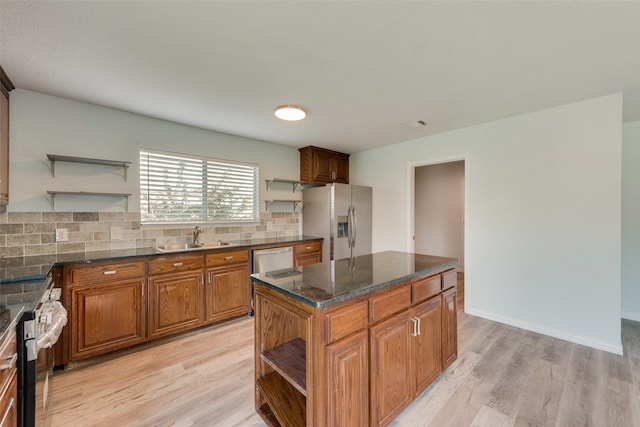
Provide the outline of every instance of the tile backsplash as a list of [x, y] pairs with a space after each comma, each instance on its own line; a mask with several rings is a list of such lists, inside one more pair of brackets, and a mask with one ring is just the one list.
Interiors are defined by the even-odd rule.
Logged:
[[[192, 242], [194, 226], [162, 226], [156, 225], [142, 226], [139, 212], [0, 212], [0, 257], [9, 257], [43, 255], [152, 247], [158, 245]], [[261, 212], [260, 222], [244, 225], [231, 225], [209, 226], [205, 224], [199, 224], [204, 231], [200, 238], [202, 242], [222, 240], [226, 241], [233, 240], [295, 236], [301, 234], [301, 213], [281, 213]], [[56, 229], [66, 229], [68, 241], [61, 242], [56, 241]]]

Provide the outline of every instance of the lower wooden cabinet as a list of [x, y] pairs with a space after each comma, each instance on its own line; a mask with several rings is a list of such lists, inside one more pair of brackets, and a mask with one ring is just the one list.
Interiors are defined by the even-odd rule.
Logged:
[[202, 270], [185, 272], [153, 276], [149, 277], [149, 336], [152, 338], [166, 335], [193, 328], [202, 324], [204, 319], [204, 307], [202, 302], [204, 295], [204, 282]]
[[347, 338], [336, 342], [327, 346], [327, 360], [329, 376], [328, 390], [331, 390], [328, 400], [328, 425], [333, 427], [350, 426], [365, 426], [369, 424], [368, 373], [368, 335], [366, 330]]
[[411, 399], [411, 373], [412, 367], [411, 320], [411, 313], [409, 311], [393, 317], [370, 328], [371, 362], [371, 426], [381, 426], [389, 424], [409, 403]]
[[294, 246], [294, 267], [297, 267], [317, 263], [322, 262], [322, 242], [309, 242], [307, 243], [298, 244]]
[[251, 309], [250, 281], [249, 283], [250, 269], [247, 263], [233, 265], [210, 269], [207, 271], [206, 302], [205, 307], [207, 321], [214, 321], [248, 313]]
[[80, 285], [74, 285], [71, 289], [70, 332], [71, 343], [70, 348], [70, 359], [75, 360], [82, 359], [133, 345], [142, 342], [146, 339], [145, 292], [145, 278]]
[[442, 364], [444, 370], [453, 363], [457, 357], [457, 294], [456, 287], [454, 287], [442, 293]]

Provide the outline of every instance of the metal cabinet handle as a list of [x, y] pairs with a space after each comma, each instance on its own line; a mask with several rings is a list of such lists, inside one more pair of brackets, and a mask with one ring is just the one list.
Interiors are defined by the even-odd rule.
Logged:
[[225, 260], [232, 260], [233, 258], [233, 256], [229, 256], [225, 257]]
[[413, 329], [413, 330], [410, 335], [412, 336], [416, 336], [418, 335], [417, 328], [418, 326], [417, 319], [414, 317], [411, 318]]
[[109, 271], [105, 271], [104, 270], [103, 275], [114, 275], [118, 272], [115, 270], [111, 270]]
[[16, 404], [15, 399], [11, 397], [4, 413], [1, 420], [0, 421], [0, 425], [6, 425], [9, 415], [12, 411], [12, 409], [15, 411]]
[[178, 263], [173, 263], [174, 268], [175, 267], [178, 267], [183, 266], [183, 263], [181, 262], [176, 262]]
[[417, 335], [421, 335], [421, 319], [417, 317], [416, 316], [417, 326]]

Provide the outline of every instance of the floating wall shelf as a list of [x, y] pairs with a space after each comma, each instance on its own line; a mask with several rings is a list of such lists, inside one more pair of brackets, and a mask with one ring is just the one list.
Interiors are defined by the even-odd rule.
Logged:
[[75, 163], [92, 164], [97, 165], [118, 167], [123, 168], [124, 173], [124, 177], [125, 183], [127, 180], [127, 171], [130, 166], [132, 162], [87, 158], [67, 156], [63, 155], [47, 154], [47, 156], [51, 164], [51, 171], [52, 177], [55, 177], [55, 162], [66, 162]]
[[298, 205], [302, 203], [302, 200], [265, 200], [266, 208], [268, 210], [271, 204], [276, 203], [292, 203], [293, 205], [293, 210], [295, 211]]
[[322, 185], [314, 184], [304, 184], [300, 181], [296, 180], [292, 180], [276, 178], [266, 179], [266, 186], [268, 191], [272, 183], [283, 183], [292, 185], [292, 192], [296, 192], [298, 189], [303, 190], [309, 187], [316, 187]]
[[98, 196], [113, 197], [117, 197], [125, 199], [125, 210], [128, 211], [128, 205], [129, 197], [133, 194], [129, 193], [107, 193], [103, 192], [65, 191], [46, 191], [51, 197], [52, 207], [55, 212], [55, 200], [58, 195], [71, 196]]

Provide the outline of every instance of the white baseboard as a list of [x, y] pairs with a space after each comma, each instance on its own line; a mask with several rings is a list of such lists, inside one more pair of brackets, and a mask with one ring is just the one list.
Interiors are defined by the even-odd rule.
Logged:
[[624, 319], [640, 322], [640, 313], [624, 312], [622, 312], [621, 317]]
[[599, 341], [588, 338], [566, 333], [561, 331], [551, 329], [538, 325], [525, 322], [515, 319], [486, 312], [479, 310], [470, 309], [464, 311], [468, 314], [527, 330], [567, 341], [601, 350], [619, 355], [623, 355], [623, 348], [621, 343], [618, 345]]

